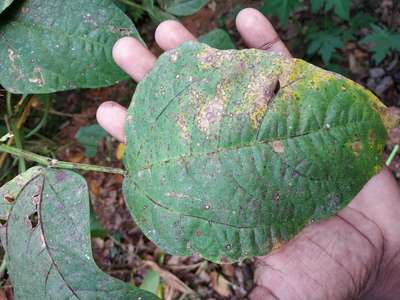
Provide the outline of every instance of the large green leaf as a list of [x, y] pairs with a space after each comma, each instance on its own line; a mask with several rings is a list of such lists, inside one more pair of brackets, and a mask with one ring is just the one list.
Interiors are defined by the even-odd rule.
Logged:
[[[35, 168], [22, 175], [19, 185], [19, 192], [15, 196], [15, 202], [7, 219], [7, 223], [2, 229], [2, 243], [6, 250], [8, 271], [12, 282], [16, 299], [140, 299], [144, 300], [157, 298], [151, 294], [135, 288], [131, 285], [111, 277], [101, 271], [94, 262], [91, 251], [89, 220], [89, 197], [86, 183], [80, 175], [69, 171], [39, 168]], [[0, 193], [8, 194], [11, 185], [7, 185], [0, 189]], [[15, 192], [13, 188], [11, 193]]]
[[215, 262], [235, 261], [247, 257], [266, 254], [277, 242], [289, 239], [310, 222], [332, 215], [342, 208], [360, 191], [362, 186], [382, 168], [381, 156], [386, 137], [386, 131], [378, 111], [384, 111], [384, 107], [374, 95], [355, 83], [339, 75], [325, 71], [298, 59], [287, 59], [259, 50], [236, 50], [220, 51], [199, 43], [190, 42], [161, 56], [150, 74], [139, 84], [128, 112], [126, 127], [127, 146], [125, 160], [128, 173], [124, 183], [126, 201], [136, 222], [147, 236], [163, 249], [174, 255], [188, 255], [196, 253]]
[[15, 0], [0, 0], [0, 13], [2, 13], [6, 8], [10, 6], [10, 4]]
[[73, 0], [66, 1], [60, 0], [47, 1], [43, 0], [20, 0], [0, 17], [0, 59], [2, 66], [0, 70], [0, 84], [10, 91], [16, 93], [46, 93], [77, 88], [91, 88], [111, 85], [127, 77], [114, 63], [112, 57], [112, 46], [120, 37], [130, 35], [139, 38], [139, 34], [130, 19], [110, 0], [89, 0], [85, 1]]
[[195, 13], [208, 3], [208, 0], [158, 0], [160, 6], [170, 13], [177, 16], [187, 16]]

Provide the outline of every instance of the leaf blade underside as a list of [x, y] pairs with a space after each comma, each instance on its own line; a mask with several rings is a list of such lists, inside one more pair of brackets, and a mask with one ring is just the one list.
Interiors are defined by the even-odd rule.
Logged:
[[101, 271], [94, 262], [91, 249], [89, 218], [89, 198], [86, 182], [81, 176], [73, 172], [50, 169], [35, 168], [33, 174], [20, 191], [10, 212], [6, 225], [2, 229], [2, 242], [6, 249], [8, 270], [13, 285], [15, 296], [19, 299], [135, 299], [150, 300], [158, 298], [131, 285], [109, 276]]

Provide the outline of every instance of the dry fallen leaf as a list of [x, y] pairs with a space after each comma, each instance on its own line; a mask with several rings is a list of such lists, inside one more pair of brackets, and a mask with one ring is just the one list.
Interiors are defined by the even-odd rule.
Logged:
[[212, 272], [210, 275], [211, 281], [211, 285], [214, 290], [221, 296], [225, 298], [231, 297], [230, 282], [225, 279], [222, 275], [217, 273], [218, 272]]
[[155, 271], [159, 273], [161, 277], [165, 282], [166, 283], [173, 288], [184, 294], [194, 294], [195, 292], [183, 282], [176, 276], [168, 271], [158, 266], [155, 262], [151, 261], [145, 261], [144, 263]]

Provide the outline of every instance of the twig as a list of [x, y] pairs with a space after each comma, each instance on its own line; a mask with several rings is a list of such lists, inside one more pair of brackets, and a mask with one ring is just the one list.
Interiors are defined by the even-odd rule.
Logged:
[[76, 163], [61, 161], [40, 155], [27, 151], [13, 147], [7, 146], [9, 145], [0, 144], [0, 152], [4, 152], [30, 161], [33, 161], [37, 163], [48, 167], [55, 168], [74, 170], [78, 170], [98, 172], [117, 174], [124, 175], [126, 174], [125, 170], [118, 168], [114, 168], [95, 165]]
[[386, 162], [386, 166], [390, 166], [397, 153], [399, 149], [399, 145], [395, 145], [395, 146], [389, 156]]
[[3, 278], [5, 274], [5, 272], [7, 268], [7, 257], [5, 253], [4, 256], [0, 266], [0, 279], [4, 279]]
[[26, 138], [28, 138], [34, 135], [45, 125], [47, 121], [50, 108], [51, 104], [50, 98], [47, 94], [45, 97], [45, 106], [44, 113], [42, 118], [35, 128], [30, 131], [25, 137]]
[[7, 110], [7, 114], [11, 117], [12, 112], [11, 99], [11, 93], [7, 91], [6, 94], [6, 102]]

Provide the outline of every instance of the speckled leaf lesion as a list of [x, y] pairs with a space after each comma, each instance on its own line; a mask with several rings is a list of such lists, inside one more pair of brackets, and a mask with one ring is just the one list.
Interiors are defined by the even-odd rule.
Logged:
[[310, 222], [332, 215], [345, 206], [361, 189], [364, 184], [382, 168], [382, 152], [386, 141], [385, 108], [374, 95], [357, 84], [337, 74], [326, 71], [298, 59], [289, 59], [254, 49], [220, 51], [199, 43], [189, 42], [161, 56], [150, 74], [140, 83], [132, 100], [125, 129], [127, 140], [125, 163], [128, 171], [124, 184], [126, 201], [136, 222], [147, 236], [163, 249], [175, 255], [189, 255], [195, 253], [215, 262], [231, 262], [266, 253], [282, 240], [288, 240]]
[[91, 0], [85, 1], [71, 0], [67, 1], [22, 0], [16, 2], [0, 16], [0, 59], [2, 66], [0, 70], [0, 84], [12, 93], [47, 93], [78, 88], [93, 88], [111, 85], [127, 77], [112, 60], [112, 47], [117, 40], [124, 36], [133, 36], [140, 39], [139, 34], [131, 20], [110, 0]]

